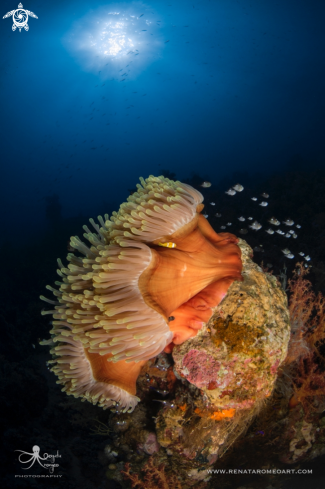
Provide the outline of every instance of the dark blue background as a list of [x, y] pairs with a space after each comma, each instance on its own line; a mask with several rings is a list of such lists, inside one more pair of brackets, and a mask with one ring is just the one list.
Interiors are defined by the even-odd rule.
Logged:
[[[307, 172], [311, 165], [324, 163], [324, 146], [325, 2], [315, 0], [247, 0], [155, 1], [151, 4], [139, 2], [65, 1], [30, 1], [23, 2], [23, 7], [35, 13], [39, 19], [29, 18], [30, 31], [12, 32], [12, 18], [1, 19], [1, 103], [1, 207], [7, 237], [24, 233], [25, 239], [45, 225], [46, 197], [58, 194], [64, 218], [82, 213], [88, 216], [117, 209], [138, 181], [138, 176], [159, 175], [162, 169], [169, 169], [182, 181], [194, 172], [209, 178], [214, 185], [235, 171], [269, 173], [281, 169], [299, 155], [306, 164]], [[123, 49], [117, 56], [104, 53], [109, 32], [118, 32], [134, 43], [133, 54]], [[1, 1], [1, 16], [16, 7], [17, 0]]]

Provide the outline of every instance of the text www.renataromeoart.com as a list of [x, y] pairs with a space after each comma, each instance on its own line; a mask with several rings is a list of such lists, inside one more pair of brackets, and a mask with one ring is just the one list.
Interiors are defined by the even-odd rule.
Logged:
[[312, 474], [312, 469], [218, 469], [212, 470], [214, 469], [209, 469], [206, 473], [213, 474], [269, 474]]

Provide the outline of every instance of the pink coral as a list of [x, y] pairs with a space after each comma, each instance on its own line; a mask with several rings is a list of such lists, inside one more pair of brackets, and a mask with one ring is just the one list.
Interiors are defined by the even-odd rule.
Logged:
[[233, 378], [233, 374], [224, 369], [222, 377], [218, 377], [221, 366], [221, 362], [217, 361], [210, 355], [202, 351], [195, 349], [191, 349], [184, 357], [182, 363], [184, 368], [188, 373], [187, 380], [199, 388], [211, 388], [213, 382], [213, 388], [222, 387], [226, 387]]

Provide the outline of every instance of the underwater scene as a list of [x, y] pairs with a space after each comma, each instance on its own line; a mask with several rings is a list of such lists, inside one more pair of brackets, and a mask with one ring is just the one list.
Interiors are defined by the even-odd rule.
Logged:
[[325, 94], [325, 3], [320, 0], [159, 0], [151, 1], [55, 0], [1, 1], [1, 230], [0, 315], [1, 333], [1, 488], [133, 489], [325, 489]]

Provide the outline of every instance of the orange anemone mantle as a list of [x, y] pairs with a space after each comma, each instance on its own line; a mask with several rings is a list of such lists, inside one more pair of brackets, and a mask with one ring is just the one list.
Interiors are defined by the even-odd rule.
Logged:
[[227, 233], [216, 234], [201, 212], [203, 208], [203, 195], [188, 185], [161, 177], [150, 176], [147, 180], [140, 178], [141, 184], [113, 216], [98, 217], [100, 225], [90, 220], [96, 232], [92, 232], [85, 226], [85, 236], [92, 246], [87, 246], [77, 237], [71, 237], [70, 246], [85, 257], [68, 254], [69, 265], [65, 267], [60, 260], [58, 273], [62, 279], [58, 284], [59, 290], [46, 286], [56, 296], [56, 302], [41, 296], [42, 300], [54, 305], [54, 310], [41, 312], [53, 315], [52, 339], [41, 342], [52, 346], [52, 369], [68, 394], [85, 399], [104, 408], [116, 405], [131, 412], [139, 400], [136, 396], [136, 380], [144, 363], [162, 351], [171, 352], [173, 347], [194, 336], [211, 317], [213, 310], [224, 298], [233, 280], [242, 280], [241, 272], [242, 268], [241, 253], [234, 235]]
[[[173, 335], [172, 342], [167, 345], [164, 350], [168, 353], [172, 351], [174, 345], [178, 345], [195, 336], [204, 323], [208, 322], [213, 312], [213, 308], [219, 304], [225, 296], [229, 287], [234, 280], [243, 280], [241, 274], [242, 266], [240, 249], [237, 245], [238, 239], [230, 233], [216, 233], [202, 214], [197, 213], [193, 220], [175, 233], [168, 236], [164, 236], [164, 240], [175, 243], [176, 247], [171, 249], [152, 244], [151, 248], [152, 258], [150, 264], [139, 278], [139, 288], [146, 303], [165, 318]], [[87, 352], [87, 357], [92, 366], [93, 375], [96, 380], [120, 387], [132, 395], [136, 395], [136, 382], [145, 361], [127, 363], [123, 360], [113, 363], [106, 363], [112, 358], [111, 353], [104, 356]]]
[[164, 350], [170, 352], [174, 345], [180, 344], [197, 334], [198, 330], [209, 320], [212, 314], [212, 308], [217, 306], [225, 296], [230, 285], [235, 280], [242, 280], [241, 272], [242, 266], [240, 249], [237, 245], [238, 239], [230, 233], [216, 233], [202, 214], [197, 214], [191, 222], [172, 235], [165, 237], [166, 240], [174, 243], [177, 247], [170, 249], [157, 246], [152, 249], [152, 260], [149, 266], [141, 275], [139, 281], [139, 288], [147, 304], [164, 316], [169, 323], [169, 327], [173, 334], [173, 341]]

